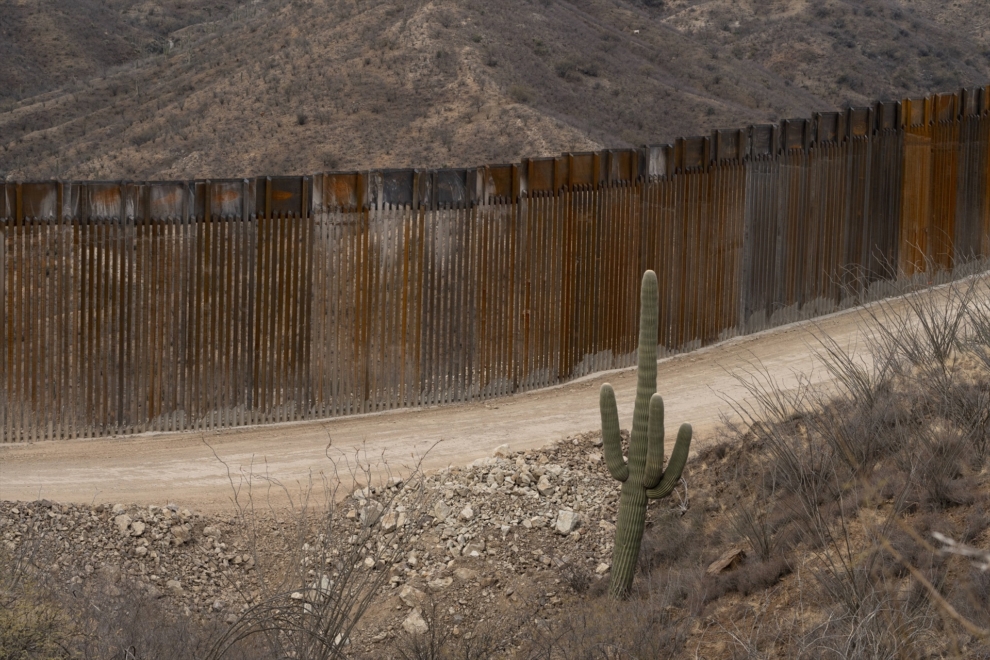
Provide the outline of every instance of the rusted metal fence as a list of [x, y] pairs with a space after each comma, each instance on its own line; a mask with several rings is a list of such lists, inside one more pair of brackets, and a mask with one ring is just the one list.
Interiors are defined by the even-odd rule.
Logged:
[[729, 336], [833, 310], [874, 283], [923, 270], [927, 262], [945, 270], [968, 258], [990, 256], [990, 87], [735, 130], [644, 149], [575, 154], [465, 170], [396, 170], [180, 183], [0, 183], [0, 345], [0, 428], [5, 441], [231, 427], [481, 399], [554, 384], [594, 371], [633, 364], [637, 339], [638, 281], [645, 268], [658, 271], [662, 300], [658, 345], [666, 352], [689, 350]]

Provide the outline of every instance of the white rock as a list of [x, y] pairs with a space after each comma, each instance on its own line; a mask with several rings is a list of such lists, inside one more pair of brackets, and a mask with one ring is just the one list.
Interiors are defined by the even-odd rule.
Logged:
[[478, 575], [477, 571], [472, 570], [467, 568], [459, 568], [454, 571], [454, 575], [458, 580], [463, 581], [468, 581], [476, 579]]
[[508, 444], [503, 444], [497, 447], [496, 447], [493, 453], [493, 457], [500, 458], [507, 458], [510, 453], [510, 449]]
[[610, 570], [610, 566], [605, 563], [600, 563], [597, 567], [595, 572], [599, 575], [603, 575]]
[[191, 538], [191, 527], [188, 525], [178, 525], [171, 527], [170, 531], [173, 537], [173, 541], [174, 545], [182, 545], [188, 542]]
[[398, 595], [400, 600], [407, 606], [413, 608], [422, 605], [426, 598], [426, 594], [422, 591], [410, 585], [403, 586]]
[[463, 556], [470, 557], [479, 557], [484, 551], [486, 546], [484, 539], [479, 539], [464, 546], [462, 553]]
[[417, 552], [414, 550], [408, 554], [406, 561], [409, 566], [413, 567], [417, 566], [419, 561]]
[[419, 609], [418, 608], [412, 610], [403, 622], [402, 627], [408, 634], [419, 635], [429, 632], [429, 628]]
[[323, 575], [320, 581], [311, 583], [306, 595], [306, 599], [311, 602], [318, 602], [322, 596], [329, 595], [334, 583], [328, 576]]
[[451, 585], [454, 579], [450, 577], [445, 578], [438, 578], [429, 582], [428, 585], [429, 589], [434, 592], [442, 591]]
[[540, 477], [537, 487], [538, 492], [543, 496], [548, 496], [553, 493], [554, 488], [546, 474]]
[[114, 518], [114, 522], [117, 527], [118, 531], [121, 535], [128, 535], [128, 529], [131, 524], [132, 520], [128, 515], [124, 514], [120, 514]]
[[474, 511], [470, 504], [468, 504], [463, 508], [459, 514], [459, 519], [466, 521], [473, 519], [474, 515]]
[[444, 520], [453, 514], [453, 508], [441, 500], [436, 503], [433, 508], [434, 517], [440, 520]]
[[568, 535], [579, 527], [580, 523], [580, 515], [572, 510], [560, 510], [558, 513], [555, 528], [556, 532], [563, 535]]
[[373, 557], [366, 557], [363, 563], [364, 563], [365, 568], [369, 569], [369, 570], [374, 568], [376, 563]]
[[365, 527], [369, 527], [375, 524], [379, 519], [384, 509], [382, 504], [375, 500], [366, 500], [359, 513], [360, 521]]
[[386, 533], [394, 531], [398, 525], [399, 517], [403, 514], [398, 514], [394, 512], [389, 512], [382, 517], [381, 528]]
[[144, 533], [146, 526], [144, 522], [138, 521], [131, 521], [131, 535], [135, 537], [140, 537]]

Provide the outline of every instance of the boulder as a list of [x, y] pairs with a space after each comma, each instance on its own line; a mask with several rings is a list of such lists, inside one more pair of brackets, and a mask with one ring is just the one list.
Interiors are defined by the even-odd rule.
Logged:
[[425, 602], [426, 594], [422, 591], [410, 585], [403, 586], [398, 595], [399, 599], [407, 606], [413, 608], [419, 607]]
[[129, 528], [133, 520], [126, 514], [119, 514], [114, 519], [114, 523], [121, 535], [127, 535], [129, 532]]
[[421, 611], [417, 608], [412, 610], [402, 623], [402, 628], [408, 633], [412, 635], [421, 635], [427, 633], [429, 629], [428, 625], [422, 616]]
[[546, 474], [542, 475], [537, 484], [537, 489], [541, 496], [545, 497], [553, 494], [554, 488]]
[[568, 535], [575, 531], [580, 525], [580, 514], [574, 511], [565, 509], [558, 511], [555, 527], [555, 531], [559, 534]]

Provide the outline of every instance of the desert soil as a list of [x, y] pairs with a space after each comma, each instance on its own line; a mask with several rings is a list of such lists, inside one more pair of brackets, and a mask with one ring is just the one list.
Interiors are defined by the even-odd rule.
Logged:
[[[592, 375], [564, 385], [490, 401], [422, 409], [413, 409], [327, 420], [225, 430], [204, 435], [192, 433], [159, 433], [104, 439], [41, 442], [0, 446], [0, 500], [14, 501], [44, 499], [66, 503], [129, 503], [144, 505], [176, 502], [203, 512], [229, 510], [232, 474], [235, 482], [245, 470], [293, 484], [332, 467], [326, 453], [332, 438], [332, 453], [350, 455], [362, 448], [371, 457], [382, 457], [392, 467], [412, 464], [425, 454], [424, 469], [466, 465], [506, 443], [514, 451], [531, 449], [599, 429], [598, 390], [607, 381], [615, 387], [623, 428], [630, 425], [636, 382], [635, 368]], [[853, 352], [871, 326], [862, 309], [852, 309], [807, 321], [791, 324], [661, 360], [658, 369], [658, 390], [665, 398], [667, 435], [671, 440], [681, 422], [690, 422], [695, 429], [694, 452], [716, 441], [725, 416], [732, 417], [732, 402], [747, 402], [747, 393], [736, 376], [764, 370], [785, 386], [795, 386], [799, 375], [817, 384], [830, 379], [813, 354], [820, 346], [815, 336], [825, 333]], [[900, 300], [890, 303], [895, 310], [906, 304]], [[940, 295], [938, 290], [920, 295]]]

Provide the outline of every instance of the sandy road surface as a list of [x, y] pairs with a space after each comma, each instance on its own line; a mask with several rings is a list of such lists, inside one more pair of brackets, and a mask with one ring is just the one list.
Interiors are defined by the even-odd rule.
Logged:
[[[439, 440], [424, 462], [427, 468], [466, 464], [506, 442], [513, 449], [536, 448], [553, 441], [600, 428], [597, 393], [602, 382], [611, 382], [615, 388], [623, 427], [630, 426], [635, 387], [635, 368], [591, 376], [562, 386], [492, 401], [437, 408], [407, 410], [323, 421], [229, 430], [202, 436], [188, 433], [150, 434], [113, 439], [83, 440], [0, 446], [0, 500], [31, 500], [41, 498], [67, 502], [177, 503], [204, 511], [229, 507], [231, 490], [226, 467], [213, 456], [214, 448], [235, 474], [254, 463], [255, 469], [292, 484], [330, 466], [324, 452], [330, 435], [334, 447], [347, 452], [364, 444], [370, 456], [385, 453], [391, 465], [408, 463]], [[695, 429], [695, 450], [715, 440], [722, 415], [732, 411], [724, 399], [745, 400], [747, 394], [733, 375], [751, 371], [756, 360], [782, 381], [794, 383], [793, 373], [802, 373], [819, 383], [828, 377], [813, 356], [816, 332], [825, 332], [850, 349], [861, 346], [865, 324], [862, 310], [849, 310], [807, 322], [796, 323], [659, 361], [658, 388], [665, 400], [668, 439], [682, 421], [691, 422]]]

